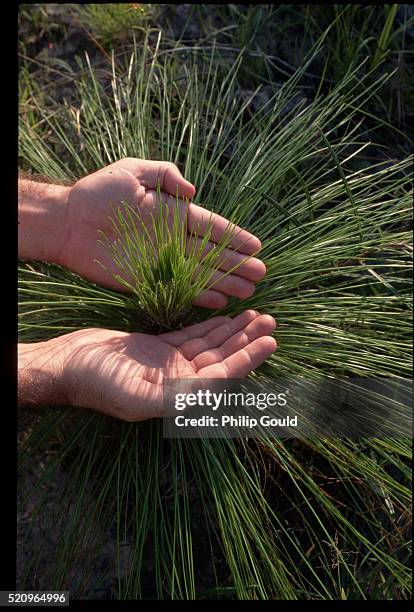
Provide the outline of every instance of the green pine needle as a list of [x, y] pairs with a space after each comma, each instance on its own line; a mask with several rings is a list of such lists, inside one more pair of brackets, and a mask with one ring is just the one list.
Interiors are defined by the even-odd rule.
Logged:
[[211, 213], [202, 238], [197, 242], [199, 227], [194, 228], [190, 231], [188, 227], [188, 213], [189, 201], [181, 205], [177, 195], [175, 204], [171, 208], [164, 200], [159, 185], [157, 190], [158, 210], [156, 214], [150, 213], [151, 221], [148, 227], [141, 212], [124, 201], [111, 218], [114, 238], [103, 235], [101, 242], [119, 269], [124, 274], [113, 273], [114, 278], [131, 292], [136, 299], [137, 321], [144, 325], [152, 325], [160, 329], [171, 329], [184, 322], [194, 301], [205, 289], [212, 288], [217, 282], [236, 270], [249, 256], [245, 258], [225, 272], [219, 272], [219, 266], [227, 260], [222, 251], [231, 247], [230, 243], [236, 234], [236, 225], [229, 223], [220, 240], [206, 253], [208, 243], [212, 233], [213, 223]]

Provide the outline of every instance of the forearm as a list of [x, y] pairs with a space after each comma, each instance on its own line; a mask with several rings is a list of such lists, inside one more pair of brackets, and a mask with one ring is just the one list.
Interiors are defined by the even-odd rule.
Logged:
[[19, 200], [18, 207], [18, 255], [20, 259], [35, 259], [59, 264], [59, 259], [65, 240], [65, 217], [67, 202], [67, 198], [70, 188], [66, 186], [43, 183], [19, 178], [18, 189]]
[[68, 391], [65, 384], [61, 364], [61, 348], [55, 340], [31, 344], [18, 344], [18, 405], [27, 407], [45, 405], [64, 405], [68, 403]]

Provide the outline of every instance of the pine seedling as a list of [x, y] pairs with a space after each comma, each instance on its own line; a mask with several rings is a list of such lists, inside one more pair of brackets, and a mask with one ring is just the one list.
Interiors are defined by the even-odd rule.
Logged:
[[111, 218], [113, 233], [111, 238], [101, 232], [102, 240], [99, 241], [110, 255], [120, 272], [111, 274], [118, 282], [132, 292], [136, 300], [137, 320], [141, 324], [155, 326], [161, 330], [175, 328], [186, 321], [194, 301], [205, 290], [213, 287], [218, 281], [236, 270], [249, 256], [245, 258], [225, 272], [219, 270], [228, 258], [232, 240], [239, 230], [235, 224], [229, 223], [220, 240], [211, 248], [210, 242], [213, 226], [213, 216], [211, 212], [206, 226], [201, 235], [200, 226], [189, 228], [188, 217], [189, 200], [179, 200], [178, 196], [172, 205], [164, 201], [159, 186], [157, 192], [157, 210], [147, 215], [123, 201]]
[[[201, 47], [166, 50], [147, 44], [137, 47], [120, 71], [113, 61], [113, 90], [108, 90], [91, 64], [75, 81], [78, 90], [84, 148], [73, 145], [70, 109], [52, 107], [31, 90], [34, 118], [22, 113], [19, 143], [24, 167], [55, 180], [71, 180], [124, 157], [171, 159], [197, 186], [199, 202], [229, 219], [236, 210], [238, 223], [247, 226], [265, 244], [261, 256], [267, 267], [266, 279], [250, 299], [232, 301], [223, 313], [233, 317], [248, 307], [272, 315], [278, 320], [278, 349], [254, 375], [272, 386], [276, 378], [401, 377], [412, 373], [411, 308], [411, 159], [371, 163], [365, 154], [373, 129], [386, 124], [373, 114], [371, 101], [389, 77], [381, 74], [370, 81], [363, 65], [351, 69], [335, 84], [323, 85], [312, 100], [300, 107], [291, 101], [298, 95], [316, 52], [272, 96], [263, 111], [249, 119], [250, 103], [237, 104], [238, 63], [230, 66], [224, 80], [218, 68], [219, 55], [206, 53], [202, 73], [197, 73]], [[410, 525], [410, 439], [394, 438], [276, 440], [163, 440], [159, 420], [142, 423], [116, 423], [102, 415], [51, 409], [26, 433], [19, 464], [30, 472], [37, 457], [46, 463], [39, 478], [40, 488], [54, 486], [64, 463], [69, 480], [60, 504], [44, 513], [49, 488], [38, 498], [39, 485], [24, 492], [23, 512], [30, 507], [30, 533], [36, 533], [38, 516], [52, 529], [56, 513], [70, 517], [54, 549], [43, 552], [36, 539], [22, 543], [22, 550], [34, 550], [20, 585], [31, 589], [47, 559], [55, 589], [70, 588], [79, 598], [92, 596], [97, 580], [119, 585], [112, 596], [122, 599], [197, 599], [204, 598], [337, 600], [343, 585], [348, 599], [402, 599], [411, 597], [408, 532]], [[138, 297], [92, 284], [64, 268], [41, 262], [24, 262], [19, 269], [21, 342], [38, 342], [77, 329], [95, 327], [125, 331], [148, 331], [136, 318]], [[108, 539], [115, 537], [114, 567], [100, 568]], [[341, 550], [340, 564], [332, 562], [331, 552]], [[80, 571], [86, 582], [76, 584]]]

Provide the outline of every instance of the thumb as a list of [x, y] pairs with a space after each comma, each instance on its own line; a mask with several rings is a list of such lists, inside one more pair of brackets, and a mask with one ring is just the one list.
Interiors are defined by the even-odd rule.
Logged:
[[194, 186], [184, 178], [176, 165], [170, 162], [156, 161], [147, 161], [146, 164], [148, 163], [146, 177], [147, 186], [152, 189], [156, 189], [159, 181], [161, 190], [162, 190], [173, 196], [185, 197], [192, 198], [195, 194], [196, 190]]

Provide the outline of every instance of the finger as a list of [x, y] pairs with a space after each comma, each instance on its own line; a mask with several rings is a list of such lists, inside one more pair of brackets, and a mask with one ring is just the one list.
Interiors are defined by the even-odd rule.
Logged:
[[156, 190], [159, 184], [161, 190], [166, 192], [173, 196], [186, 197], [190, 199], [194, 197], [196, 191], [193, 185], [183, 177], [176, 165], [170, 162], [149, 160], [140, 161], [136, 176], [145, 188]]
[[208, 289], [202, 293], [194, 300], [193, 305], [206, 308], [217, 309], [225, 307], [227, 305], [228, 301], [226, 297], [222, 292], [216, 291], [212, 289]]
[[180, 346], [185, 342], [194, 338], [202, 337], [207, 334], [215, 328], [218, 327], [230, 319], [229, 317], [223, 316], [217, 316], [207, 320], [176, 331], [165, 333], [160, 335], [159, 338], [168, 343], [174, 346]]
[[[162, 197], [162, 202], [168, 206], [169, 212], [169, 225], [171, 230], [173, 226], [173, 218], [178, 205], [178, 212], [181, 223], [184, 223], [187, 214], [187, 231], [198, 236], [203, 236], [209, 231], [211, 231], [208, 250], [214, 249], [215, 244], [220, 242], [226, 232], [232, 232], [231, 238], [228, 241], [228, 245], [239, 252], [233, 254], [237, 256], [235, 263], [239, 263], [244, 258], [239, 254], [251, 255], [261, 249], [261, 244], [260, 240], [248, 232], [233, 224], [224, 218], [203, 208], [192, 203], [188, 204], [182, 200], [167, 194]], [[148, 190], [145, 195], [144, 202], [149, 209], [155, 210], [159, 204], [159, 198], [156, 190]], [[260, 260], [254, 259], [252, 264], [246, 262], [248, 269], [252, 267], [254, 275], [258, 275], [260, 280], [267, 270], [262, 262], [258, 263]], [[231, 253], [230, 249], [226, 249], [226, 254]], [[188, 245], [195, 244], [188, 240]], [[188, 248], [186, 252], [191, 252]], [[226, 256], [221, 258], [225, 260]]]
[[232, 378], [236, 379], [245, 377], [260, 365], [273, 353], [277, 346], [274, 338], [270, 336], [262, 336], [252, 342], [244, 348], [225, 359], [221, 362], [202, 368], [197, 372], [197, 376], [201, 378]]
[[229, 274], [226, 276], [222, 273], [210, 270], [210, 279], [207, 284], [208, 289], [230, 296], [234, 296], [243, 299], [245, 299], [252, 296], [255, 290], [255, 284], [237, 275]]
[[[219, 266], [222, 271], [228, 271], [238, 266], [233, 273], [237, 275], [245, 278], [253, 282], [257, 282], [265, 276], [266, 272], [266, 266], [262, 261], [254, 257], [248, 258], [245, 255], [227, 248], [224, 248], [220, 256], [220, 264]], [[193, 236], [189, 236], [186, 247], [188, 255], [195, 252], [199, 253], [204, 258], [210, 251], [216, 247], [215, 243], [208, 241], [203, 250], [201, 250], [202, 239]]]
[[233, 229], [232, 237], [230, 241], [230, 246], [244, 254], [250, 255], [261, 249], [261, 243], [259, 239], [253, 235], [237, 226], [230, 224], [228, 220], [197, 205], [192, 203], [189, 205], [188, 218], [188, 225], [189, 231], [194, 232], [200, 236], [204, 236], [211, 224], [211, 232], [210, 241], [218, 243], [225, 232]]
[[276, 326], [276, 322], [273, 317], [266, 315], [260, 315], [243, 329], [235, 333], [225, 342], [219, 347], [202, 352], [193, 359], [193, 363], [197, 370], [222, 361], [233, 354], [239, 351], [258, 338], [270, 335], [274, 330]]
[[242, 329], [252, 321], [259, 316], [257, 312], [253, 310], [247, 310], [234, 318], [223, 322], [220, 326], [214, 328], [202, 337], [194, 337], [183, 343], [180, 348], [185, 358], [192, 361], [197, 355], [204, 351], [221, 346], [225, 341], [238, 331]]

